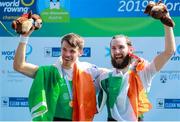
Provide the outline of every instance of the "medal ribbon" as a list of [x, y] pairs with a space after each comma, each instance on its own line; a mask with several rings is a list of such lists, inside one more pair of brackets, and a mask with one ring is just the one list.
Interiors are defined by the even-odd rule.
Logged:
[[72, 99], [72, 90], [70, 86], [69, 79], [68, 81], [67, 75], [62, 67], [62, 70], [63, 76], [65, 80], [67, 85], [68, 91], [70, 98], [71, 101]]

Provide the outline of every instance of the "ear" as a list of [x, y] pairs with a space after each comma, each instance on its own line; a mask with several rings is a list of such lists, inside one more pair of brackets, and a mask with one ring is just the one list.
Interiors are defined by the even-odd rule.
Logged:
[[132, 46], [129, 46], [128, 48], [128, 52], [131, 53], [133, 53], [134, 49]]
[[78, 54], [79, 57], [83, 55], [83, 49], [80, 49], [79, 52], [79, 56]]

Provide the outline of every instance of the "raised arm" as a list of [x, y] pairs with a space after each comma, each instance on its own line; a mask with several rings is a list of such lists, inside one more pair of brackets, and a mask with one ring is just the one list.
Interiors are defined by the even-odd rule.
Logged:
[[156, 69], [158, 71], [161, 69], [170, 58], [172, 56], [176, 49], [175, 40], [174, 36], [173, 29], [172, 27], [167, 27], [169, 26], [164, 25], [165, 35], [165, 48], [164, 50], [160, 55], [156, 56], [154, 60]]
[[38, 66], [30, 63], [27, 63], [25, 59], [26, 53], [26, 47], [28, 39], [30, 34], [32, 33], [33, 29], [27, 34], [21, 35], [19, 44], [17, 49], [16, 52], [14, 59], [13, 66], [15, 70], [29, 77], [34, 78], [36, 72], [38, 68]]

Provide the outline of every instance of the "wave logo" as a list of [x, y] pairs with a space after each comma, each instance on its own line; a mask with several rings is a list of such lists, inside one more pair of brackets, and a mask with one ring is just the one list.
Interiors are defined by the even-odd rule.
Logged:
[[173, 56], [171, 57], [171, 61], [180, 61], [180, 45], [178, 45], [177, 49]]
[[91, 57], [91, 48], [90, 47], [86, 47], [84, 48], [83, 49], [83, 53], [81, 57]]
[[31, 54], [33, 49], [31, 45], [29, 43], [27, 46], [26, 52], [26, 56], [30, 55]]
[[[10, 60], [8, 61], [14, 60], [14, 56], [16, 52], [15, 48], [14, 50], [10, 50], [4, 51], [1, 52], [2, 56], [2, 58], [3, 56], [5, 60]], [[27, 46], [26, 53], [26, 59], [27, 57], [27, 56], [31, 54], [32, 52], [32, 46], [28, 44]]]
[[106, 53], [105, 57], [108, 57], [112, 54], [110, 52], [110, 48], [109, 47], [105, 47]]
[[25, 0], [21, 0], [21, 4], [25, 6], [32, 6], [33, 5], [35, 1], [33, 0], [28, 0], [30, 1]]

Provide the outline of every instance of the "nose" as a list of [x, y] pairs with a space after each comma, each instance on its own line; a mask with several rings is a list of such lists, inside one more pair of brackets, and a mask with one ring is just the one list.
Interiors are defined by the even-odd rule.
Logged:
[[120, 53], [121, 51], [119, 49], [115, 49], [114, 52], [116, 54]]
[[70, 52], [69, 51], [65, 51], [64, 50], [63, 55], [67, 57], [70, 56]]

